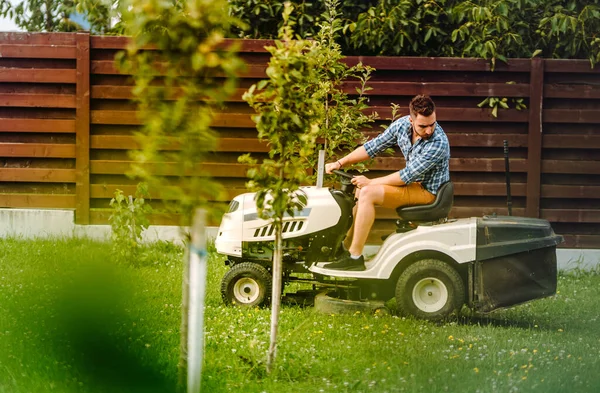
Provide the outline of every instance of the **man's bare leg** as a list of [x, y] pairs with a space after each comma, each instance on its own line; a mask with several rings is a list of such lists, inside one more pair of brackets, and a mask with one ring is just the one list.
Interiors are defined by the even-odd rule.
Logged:
[[371, 228], [375, 219], [375, 206], [383, 204], [384, 188], [381, 186], [375, 185], [377, 186], [367, 186], [360, 190], [360, 196], [358, 200], [354, 223], [354, 231], [351, 245], [348, 250], [352, 256], [361, 256]]

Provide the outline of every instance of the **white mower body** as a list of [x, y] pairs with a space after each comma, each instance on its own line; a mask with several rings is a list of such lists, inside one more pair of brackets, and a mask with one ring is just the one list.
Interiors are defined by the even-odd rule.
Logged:
[[[476, 218], [466, 218], [431, 226], [421, 226], [409, 232], [392, 234], [387, 238], [377, 254], [370, 260], [366, 262], [366, 271], [350, 271], [326, 269], [321, 266], [326, 262], [317, 263], [309, 268], [310, 272], [326, 275], [353, 278], [386, 279], [390, 277], [397, 264], [407, 256], [415, 252], [424, 250], [435, 251], [445, 254], [458, 263], [474, 262], [476, 253]], [[230, 211], [224, 215], [215, 242], [216, 249], [221, 254], [242, 258], [242, 243], [263, 242], [274, 241], [274, 232], [270, 221], [258, 217], [255, 201], [255, 193], [245, 193], [234, 198], [230, 205]], [[307, 198], [307, 205], [293, 217], [284, 217], [283, 240], [308, 235], [334, 226], [340, 220], [341, 210], [328, 188], [304, 187]]]

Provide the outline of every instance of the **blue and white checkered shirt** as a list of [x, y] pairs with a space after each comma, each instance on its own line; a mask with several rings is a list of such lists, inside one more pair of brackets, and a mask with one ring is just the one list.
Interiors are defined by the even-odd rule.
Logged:
[[413, 145], [411, 141], [412, 133], [412, 125], [408, 116], [404, 116], [394, 122], [382, 133], [375, 138], [366, 142], [364, 146], [369, 156], [373, 159], [378, 153], [395, 146], [399, 146], [406, 160], [406, 167], [398, 172], [403, 183], [421, 182], [424, 188], [435, 195], [442, 184], [450, 180], [449, 168], [450, 150], [448, 139], [440, 125], [436, 123], [432, 136], [428, 140], [420, 139]]

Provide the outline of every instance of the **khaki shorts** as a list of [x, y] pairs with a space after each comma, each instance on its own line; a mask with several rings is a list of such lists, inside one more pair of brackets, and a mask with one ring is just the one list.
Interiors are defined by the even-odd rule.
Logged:
[[383, 202], [380, 206], [387, 208], [395, 208], [407, 206], [431, 204], [435, 199], [435, 195], [426, 190], [420, 183], [412, 183], [405, 186], [399, 186], [383, 185], [384, 189], [384, 193]]

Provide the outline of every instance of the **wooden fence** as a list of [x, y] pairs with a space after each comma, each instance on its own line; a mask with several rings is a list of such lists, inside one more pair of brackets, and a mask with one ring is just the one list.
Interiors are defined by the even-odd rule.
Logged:
[[[592, 69], [587, 61], [569, 60], [513, 59], [491, 71], [489, 61], [478, 59], [377, 57], [349, 57], [348, 63], [362, 62], [377, 68], [371, 81], [370, 104], [382, 119], [366, 134], [375, 136], [391, 115], [390, 103], [399, 103], [405, 108], [413, 94], [428, 93], [436, 100], [438, 120], [448, 134], [451, 146], [451, 176], [455, 184], [455, 205], [451, 217], [480, 216], [493, 213], [507, 214], [503, 146], [503, 139], [510, 143], [513, 214], [545, 218], [551, 222], [556, 232], [565, 235], [565, 247], [600, 248], [600, 68]], [[131, 195], [136, 183], [124, 176], [130, 165], [128, 150], [137, 148], [132, 134], [141, 124], [132, 101], [132, 79], [118, 72], [114, 65], [114, 54], [126, 47], [126, 38], [92, 36], [84, 33], [33, 34], [25, 33], [0, 33], [0, 208], [50, 208], [75, 209], [77, 224], [105, 224], [110, 213], [108, 203], [118, 188]], [[250, 107], [241, 100], [242, 91], [264, 77], [269, 55], [263, 48], [267, 41], [245, 40], [240, 53], [248, 65], [237, 92], [213, 124], [220, 137], [219, 147], [205, 168], [229, 189], [229, 198], [244, 191], [246, 167], [236, 162], [238, 155], [248, 152], [265, 155], [268, 148], [257, 140]], [[370, 167], [373, 177], [403, 168], [401, 153], [379, 159]], [[371, 240], [391, 230], [395, 217], [394, 210], [379, 209]], [[477, 106], [484, 98], [508, 97], [511, 109], [501, 109], [494, 118], [490, 109]], [[173, 217], [155, 215], [152, 221], [157, 224], [177, 224]], [[518, 111], [510, 101], [523, 98], [528, 109]]]

